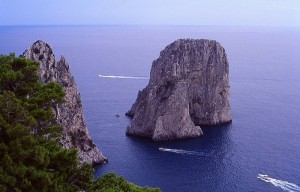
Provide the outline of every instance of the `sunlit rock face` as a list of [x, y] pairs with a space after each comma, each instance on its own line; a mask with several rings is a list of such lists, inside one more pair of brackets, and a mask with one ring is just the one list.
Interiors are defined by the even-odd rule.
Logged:
[[194, 137], [202, 135], [201, 125], [215, 125], [231, 122], [231, 112], [229, 100], [229, 67], [228, 62], [224, 48], [217, 41], [201, 39], [200, 40], [188, 39], [179, 39], [167, 46], [160, 54], [159, 58], [153, 61], [151, 70], [149, 83], [143, 90], [139, 92], [135, 102], [126, 114], [132, 118], [131, 124], [125, 132], [129, 135], [134, 135], [150, 137], [154, 140], [167, 140]]

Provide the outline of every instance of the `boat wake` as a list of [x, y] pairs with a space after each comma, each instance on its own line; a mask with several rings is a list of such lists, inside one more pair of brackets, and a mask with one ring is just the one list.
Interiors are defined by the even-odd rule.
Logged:
[[279, 187], [284, 190], [286, 191], [293, 192], [300, 192], [300, 186], [297, 185], [293, 183], [290, 183], [287, 181], [280, 180], [272, 178], [267, 175], [262, 174], [258, 174], [257, 178], [258, 178], [268, 183], [270, 183], [277, 187]]
[[110, 75], [103, 75], [99, 74], [98, 76], [101, 78], [109, 78], [124, 79], [149, 79], [149, 77], [145, 76], [124, 76]]
[[202, 152], [192, 151], [185, 150], [179, 149], [172, 149], [160, 147], [159, 149], [160, 151], [169, 152], [181, 154], [195, 155], [208, 156], [208, 154]]

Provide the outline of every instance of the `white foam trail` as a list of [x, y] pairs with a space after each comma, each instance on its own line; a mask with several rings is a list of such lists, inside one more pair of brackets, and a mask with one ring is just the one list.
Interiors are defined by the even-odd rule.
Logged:
[[180, 149], [172, 149], [160, 147], [159, 149], [160, 151], [169, 152], [181, 154], [197, 155], [208, 156], [207, 154], [201, 152], [191, 151]]
[[103, 75], [99, 74], [98, 76], [101, 78], [112, 78], [127, 79], [150, 79], [148, 77], [144, 76], [124, 76], [110, 75]]
[[191, 151], [190, 151], [179, 149], [171, 149], [160, 147], [159, 150], [162, 151], [170, 152], [184, 154], [192, 154], [197, 152]]
[[279, 187], [284, 190], [286, 191], [293, 192], [300, 192], [300, 186], [297, 185], [293, 183], [290, 183], [287, 181], [280, 180], [272, 178], [267, 175], [262, 174], [258, 174], [257, 178], [258, 178], [268, 183], [270, 183], [277, 187]]

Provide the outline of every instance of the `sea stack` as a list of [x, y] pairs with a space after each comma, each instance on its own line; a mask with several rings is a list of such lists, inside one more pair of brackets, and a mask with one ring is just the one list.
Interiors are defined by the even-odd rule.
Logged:
[[149, 137], [156, 141], [187, 138], [199, 136], [203, 134], [200, 125], [214, 125], [227, 123], [231, 122], [231, 110], [229, 100], [229, 67], [227, 57], [224, 49], [216, 40], [194, 39], [179, 39], [167, 46], [160, 54], [159, 58], [153, 61], [148, 85], [141, 91], [139, 91], [136, 101], [126, 115], [132, 118], [131, 125], [127, 127], [126, 134]]
[[52, 107], [55, 114], [57, 122], [63, 127], [62, 136], [60, 141], [64, 148], [76, 148], [78, 151], [78, 158], [81, 163], [85, 162], [94, 164], [98, 164], [107, 161], [107, 159], [96, 146], [91, 139], [85, 121], [83, 113], [80, 95], [77, 91], [77, 87], [73, 76], [71, 75], [69, 65], [63, 56], [61, 56], [60, 60], [56, 63], [52, 48], [46, 43], [39, 40], [29, 47], [22, 55], [26, 58], [35, 61], [39, 63], [38, 71], [39, 79], [42, 83], [46, 83], [52, 81], [59, 83], [65, 92], [64, 103]]

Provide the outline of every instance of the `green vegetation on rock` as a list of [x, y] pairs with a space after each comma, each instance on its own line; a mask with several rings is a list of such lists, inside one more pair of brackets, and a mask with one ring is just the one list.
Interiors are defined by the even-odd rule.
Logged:
[[54, 82], [42, 84], [39, 81], [37, 72], [38, 64], [32, 61], [10, 54], [10, 55], [0, 55], [0, 166], [0, 191], [7, 192], [15, 191], [19, 192], [68, 191], [131, 191], [135, 192], [144, 191], [160, 191], [159, 189], [143, 188], [126, 181], [123, 177], [118, 177], [112, 173], [106, 174], [96, 180], [93, 179], [93, 169], [91, 164], [79, 164], [77, 157], [77, 151], [74, 149], [66, 149], [60, 146], [58, 140], [61, 128], [56, 122], [52, 107], [57, 104], [63, 102], [64, 93], [61, 86]]
[[92, 186], [88, 191], [89, 192], [160, 192], [160, 189], [158, 188], [141, 187], [129, 182], [124, 179], [124, 177], [119, 177], [114, 173], [109, 173], [105, 174], [100, 178], [95, 181]]

